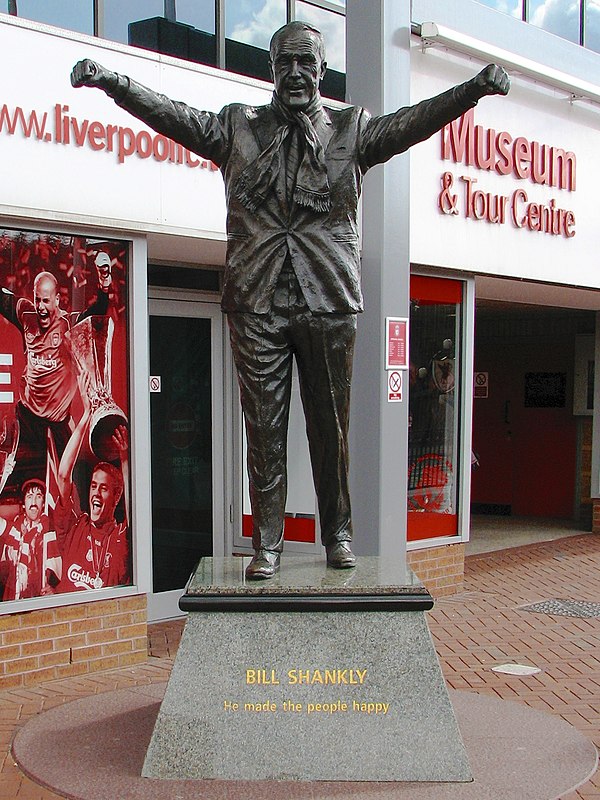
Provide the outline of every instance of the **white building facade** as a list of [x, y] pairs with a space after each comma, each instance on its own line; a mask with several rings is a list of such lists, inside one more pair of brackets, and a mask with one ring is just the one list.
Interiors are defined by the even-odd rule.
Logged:
[[[429, 97], [471, 77], [490, 61], [505, 64], [513, 81], [508, 98], [489, 98], [440, 133], [367, 176], [363, 204], [363, 275], [368, 310], [361, 316], [354, 385], [352, 434], [357, 553], [385, 555], [404, 551], [435, 594], [460, 587], [471, 513], [570, 519], [589, 530], [599, 487], [599, 456], [594, 429], [596, 314], [600, 310], [599, 229], [594, 220], [600, 157], [594, 143], [600, 123], [600, 54], [475, 1], [414, 0], [410, 12], [387, 0], [368, 6], [347, 0], [347, 99], [379, 113]], [[201, 555], [249, 554], [251, 521], [244, 476], [244, 437], [235, 376], [219, 302], [226, 247], [224, 193], [220, 174], [212, 164], [146, 128], [98, 91], [72, 89], [68, 77], [75, 61], [88, 57], [170, 96], [215, 112], [228, 102], [268, 103], [270, 84], [224, 70], [0, 12], [0, 51], [6, 79], [0, 101], [0, 285], [17, 299], [35, 300], [35, 276], [44, 271], [55, 275], [62, 310], [72, 316], [67, 340], [72, 343], [99, 291], [96, 256], [107, 253], [113, 269], [108, 311], [93, 314], [86, 340], [96, 355], [77, 362], [118, 406], [128, 428], [126, 496], [115, 509], [115, 524], [125, 531], [124, 567], [117, 580], [100, 580], [92, 545], [65, 567], [75, 579], [49, 575], [54, 509], [62, 452], [43, 442], [27, 452], [14, 433], [28, 373], [37, 363], [24, 326], [4, 315], [0, 327], [0, 510], [6, 536], [24, 514], [22, 487], [33, 476], [45, 483], [40, 577], [32, 590], [5, 588], [0, 608], [9, 633], [53, 609], [53, 624], [96, 615], [107, 620], [131, 600], [139, 616], [127, 656], [141, 659], [144, 621], [171, 618], [188, 575]], [[289, 447], [290, 491], [286, 523], [286, 552], [321, 552], [299, 393], [294, 385]], [[71, 472], [84, 515], [92, 473], [99, 459], [123, 467], [123, 451], [104, 451], [87, 431]], [[106, 666], [96, 651], [87, 661], [83, 653], [90, 641], [64, 643], [63, 674], [76, 662]], [[76, 428], [86, 410], [74, 389], [70, 429]], [[345, 10], [338, 2], [317, 4], [322, 11]], [[20, 552], [15, 558], [31, 567], [33, 557]], [[102, 431], [92, 414], [89, 431]]]

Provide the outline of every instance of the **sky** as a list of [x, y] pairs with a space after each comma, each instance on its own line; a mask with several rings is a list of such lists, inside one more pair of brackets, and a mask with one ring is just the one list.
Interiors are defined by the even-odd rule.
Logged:
[[[272, 33], [285, 23], [285, 2], [281, 0], [226, 0], [226, 37], [267, 49]], [[88, 0], [17, 0], [20, 15], [88, 33], [93, 31], [93, 4]], [[529, 0], [530, 23], [574, 42], [579, 42], [579, 0]], [[297, 0], [296, 17], [312, 24], [323, 32], [325, 38], [329, 68], [345, 71], [345, 39], [343, 17]], [[130, 20], [162, 14], [163, 0], [104, 0], [106, 12], [106, 37], [127, 41], [127, 24]], [[214, 33], [214, 0], [176, 0], [177, 19], [200, 29]], [[586, 44], [600, 53], [600, 0], [587, 0]], [[517, 18], [522, 18], [522, 0], [478, 0], [482, 4]], [[344, 8], [346, 0], [329, 0]], [[8, 0], [0, 0], [0, 10], [5, 10]]]
[[[579, 0], [529, 0], [529, 22], [549, 32], [577, 43], [579, 42], [579, 28], [580, 6]], [[600, 52], [600, 0], [586, 0], [586, 46]], [[522, 20], [522, 0], [477, 0], [482, 4], [511, 15]]]
[[[285, 8], [281, 0], [234, 0], [226, 5], [226, 36], [250, 44], [267, 49], [273, 32], [285, 23]], [[297, 18], [307, 22], [316, 27], [322, 32], [325, 38], [328, 65], [333, 69], [345, 71], [345, 45], [344, 18], [338, 15], [298, 1], [296, 11]], [[338, 0], [338, 4], [343, 4]]]

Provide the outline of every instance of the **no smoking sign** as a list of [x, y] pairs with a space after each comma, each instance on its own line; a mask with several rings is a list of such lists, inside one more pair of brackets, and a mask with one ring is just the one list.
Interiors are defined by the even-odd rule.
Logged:
[[388, 402], [402, 402], [402, 373], [397, 370], [388, 371]]

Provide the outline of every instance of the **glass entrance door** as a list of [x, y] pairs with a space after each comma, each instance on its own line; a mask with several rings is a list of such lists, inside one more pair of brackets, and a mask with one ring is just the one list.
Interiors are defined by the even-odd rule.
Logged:
[[153, 592], [149, 599], [149, 620], [172, 618], [180, 614], [177, 603], [191, 573], [201, 556], [222, 555], [224, 546], [222, 454], [223, 440], [222, 430], [223, 404], [222, 322], [220, 308], [213, 304], [173, 300], [150, 300], [150, 383], [152, 514], [152, 570]]
[[411, 294], [410, 329], [409, 455], [407, 506], [408, 510], [407, 539], [411, 541], [458, 535], [460, 462], [459, 455], [459, 424], [461, 408], [462, 298], [464, 285], [460, 281], [413, 275], [410, 282]]

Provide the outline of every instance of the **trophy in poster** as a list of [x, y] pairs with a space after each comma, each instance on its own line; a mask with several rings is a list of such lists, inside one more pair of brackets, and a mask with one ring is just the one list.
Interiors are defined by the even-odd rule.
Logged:
[[90, 316], [75, 325], [70, 332], [70, 337], [73, 356], [80, 370], [89, 376], [88, 396], [91, 404], [91, 417], [89, 433], [89, 442], [92, 452], [102, 461], [116, 461], [119, 457], [119, 453], [112, 439], [115, 429], [119, 426], [127, 423], [127, 417], [112, 397], [111, 384], [111, 353], [114, 323], [109, 316]]

